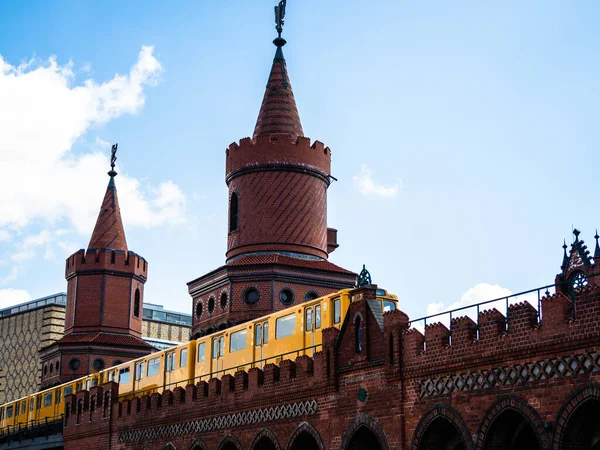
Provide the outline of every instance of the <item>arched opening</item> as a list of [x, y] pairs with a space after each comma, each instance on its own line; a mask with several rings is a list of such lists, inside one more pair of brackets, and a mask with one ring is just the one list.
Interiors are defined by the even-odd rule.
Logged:
[[355, 352], [357, 353], [361, 353], [362, 349], [361, 325], [361, 320], [360, 316], [356, 317], [355, 324]]
[[261, 437], [263, 438], [260, 438], [253, 448], [253, 450], [277, 450], [277, 448], [269, 438], [265, 436]]
[[582, 403], [570, 416], [565, 426], [563, 434], [561, 449], [568, 450], [600, 450], [600, 422], [598, 419], [600, 416], [600, 401], [596, 399], [589, 399]]
[[418, 450], [465, 450], [466, 446], [464, 441], [458, 430], [451, 422], [444, 418], [437, 418], [428, 425], [418, 446]]
[[219, 450], [239, 450], [237, 446], [233, 443], [231, 442], [227, 442], [222, 446], [221, 446]]
[[290, 447], [290, 450], [320, 450], [319, 446], [314, 437], [313, 437], [308, 432], [304, 431], [298, 435]]
[[363, 425], [357, 428], [354, 432], [349, 442], [346, 450], [382, 450], [379, 440], [373, 431], [368, 427]]
[[238, 195], [234, 192], [231, 197], [230, 205], [229, 228], [230, 233], [238, 229]]
[[138, 287], [135, 292], [134, 305], [134, 315], [135, 317], [139, 317], [140, 313], [140, 291]]
[[483, 448], [487, 450], [519, 450], [523, 449], [532, 450], [541, 450], [541, 448], [538, 437], [529, 420], [516, 410], [512, 409], [506, 409], [494, 419], [486, 435]]

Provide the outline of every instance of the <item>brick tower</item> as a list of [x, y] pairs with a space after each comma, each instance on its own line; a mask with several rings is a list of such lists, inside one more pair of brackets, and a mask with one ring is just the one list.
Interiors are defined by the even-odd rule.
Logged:
[[153, 347], [141, 339], [143, 295], [148, 269], [146, 260], [128, 249], [119, 206], [115, 181], [116, 173], [114, 168], [116, 144], [113, 148], [112, 169], [108, 174], [110, 179], [95, 227], [87, 249], [81, 249], [66, 260], [67, 298], [64, 337], [50, 346], [40, 350], [42, 365], [42, 388], [74, 379], [115, 364], [148, 354], [152, 351]]
[[331, 150], [318, 141], [311, 142], [304, 134], [294, 97], [283, 52], [286, 41], [281, 36], [281, 22], [278, 27], [279, 35], [274, 41], [276, 52], [271, 68], [265, 93], [252, 138], [244, 138], [238, 143], [232, 143], [226, 151], [226, 181], [229, 191], [228, 241], [225, 265], [189, 283], [189, 292], [193, 299], [193, 335], [198, 336], [242, 322], [355, 284], [356, 274], [330, 263], [327, 259], [329, 254], [337, 248], [337, 230], [327, 227], [327, 190], [331, 181], [330, 170]]

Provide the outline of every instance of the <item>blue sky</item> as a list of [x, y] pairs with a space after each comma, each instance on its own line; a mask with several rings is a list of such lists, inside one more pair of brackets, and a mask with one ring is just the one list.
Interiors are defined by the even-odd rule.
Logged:
[[[332, 174], [340, 180], [329, 188], [328, 225], [338, 229], [340, 248], [330, 256], [333, 263], [358, 271], [365, 262], [377, 284], [399, 295], [402, 309], [414, 317], [458, 303], [482, 300], [552, 282], [561, 262], [563, 237], [570, 241], [573, 224], [589, 244], [600, 221], [596, 198], [600, 191], [599, 120], [600, 112], [599, 3], [591, 1], [430, 2], [329, 0], [289, 0], [284, 35], [288, 41], [284, 51], [305, 134], [332, 147]], [[0, 306], [65, 290], [64, 259], [78, 248], [86, 248], [107, 182], [109, 143], [119, 142], [118, 186], [129, 248], [147, 258], [150, 269], [145, 300], [188, 313], [191, 303], [185, 283], [223, 264], [226, 244], [226, 187], [224, 181], [224, 151], [228, 144], [252, 133], [274, 51], [273, 7], [275, 0], [222, 2], [65, 2], [0, 2], [0, 160], [4, 169], [0, 211]]]

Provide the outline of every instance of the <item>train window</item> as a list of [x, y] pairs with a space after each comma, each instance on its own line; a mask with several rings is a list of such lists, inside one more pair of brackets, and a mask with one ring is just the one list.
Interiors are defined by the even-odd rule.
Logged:
[[34, 399], [33, 397], [29, 399], [31, 400], [30, 401], [29, 410], [32, 411], [34, 410]]
[[256, 346], [260, 346], [262, 342], [262, 325], [258, 324], [256, 325], [255, 336], [255, 344]]
[[90, 380], [88, 380], [90, 379], [86, 380], [85, 384], [86, 388], [86, 390], [89, 390], [90, 388]]
[[116, 371], [111, 371], [109, 374], [109, 381], [115, 381]]
[[8, 406], [6, 410], [6, 417], [8, 418], [12, 418], [13, 414], [13, 406]]
[[225, 346], [224, 341], [224, 337], [222, 336], [220, 337], [219, 338], [219, 355], [221, 358], [224, 354], [224, 350]]
[[60, 403], [62, 399], [61, 396], [61, 392], [62, 392], [60, 388], [55, 390], [55, 403], [58, 404]]
[[376, 291], [376, 295], [383, 296], [387, 296], [387, 292], [386, 291], [381, 289], [377, 289]]
[[314, 292], [308, 292], [305, 296], [305, 301], [310, 301], [315, 299], [318, 298], [318, 294]]
[[41, 401], [42, 399], [40, 395], [39, 394], [36, 398], [36, 408], [37, 410], [41, 409]]
[[394, 302], [390, 301], [384, 301], [383, 304], [383, 311], [385, 312], [390, 311], [394, 311], [396, 308], [396, 306]]
[[295, 332], [295, 324], [296, 320], [295, 313], [293, 313], [288, 315], [281, 317], [276, 320], [276, 332], [275, 339], [281, 339], [293, 335]]
[[214, 359], [218, 357], [218, 339], [213, 339], [213, 345], [212, 358]]
[[155, 375], [159, 372], [160, 364], [160, 357], [155, 357], [157, 358], [153, 358], [148, 361], [147, 374], [148, 377]]
[[166, 354], [166, 372], [170, 372], [174, 370], [175, 370], [175, 352], [171, 352]]
[[0, 408], [0, 421], [4, 420], [4, 408]]
[[244, 329], [237, 332], [231, 334], [230, 339], [230, 352], [236, 352], [245, 349], [246, 347], [247, 330]]
[[336, 324], [340, 323], [341, 319], [341, 302], [339, 298], [335, 300], [334, 301], [334, 323]]
[[21, 404], [21, 410], [20, 414], [25, 414], [26, 412], [26, 401], [22, 401]]
[[202, 362], [205, 361], [206, 345], [206, 343], [204, 342], [198, 344], [198, 350], [197, 348], [198, 356], [198, 362]]
[[321, 307], [322, 306], [318, 305], [316, 306], [315, 307], [315, 329], [319, 329], [321, 326]]
[[127, 367], [119, 370], [119, 383], [128, 383], [130, 380], [130, 369], [131, 368]]
[[306, 311], [306, 318], [305, 323], [306, 331], [311, 331], [312, 329], [312, 317], [313, 313], [312, 308], [307, 308]]
[[263, 325], [263, 344], [267, 344], [268, 342], [268, 332], [269, 326], [268, 322], [265, 322]]
[[144, 366], [144, 361], [137, 363], [136, 362], [135, 367], [134, 380], [138, 381], [142, 379], [143, 378]]
[[82, 390], [83, 384], [82, 382], [78, 382], [76, 383], [76, 387], [75, 391], [78, 392]]
[[52, 401], [53, 397], [52, 392], [51, 392], [44, 394], [43, 403], [44, 401], [44, 407], [48, 407], [52, 405]]
[[64, 395], [65, 397], [72, 394], [72, 390], [73, 390], [72, 386], [67, 386], [64, 390]]
[[186, 367], [187, 365], [187, 356], [188, 352], [187, 348], [185, 348], [180, 351], [180, 367]]
[[93, 378], [92, 381], [92, 387], [94, 387], [98, 385], [98, 378]]

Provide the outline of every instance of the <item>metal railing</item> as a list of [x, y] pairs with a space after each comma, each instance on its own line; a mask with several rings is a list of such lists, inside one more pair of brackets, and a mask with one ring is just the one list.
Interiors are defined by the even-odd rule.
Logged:
[[273, 362], [277, 364], [282, 362], [285, 356], [294, 355], [297, 357], [306, 355], [313, 356], [318, 348], [322, 348], [322, 344], [315, 345], [299, 349], [257, 360], [235, 366], [226, 367], [216, 370], [191, 378], [176, 381], [159, 386], [139, 390], [135, 390], [126, 394], [119, 395], [119, 400], [130, 399], [161, 391], [174, 389], [178, 387], [184, 387], [190, 384], [195, 384], [200, 381], [215, 378], [219, 378], [227, 373], [234, 373], [257, 367], [262, 368], [266, 364]]
[[[558, 283], [550, 284], [529, 290], [490, 300], [422, 317], [409, 321], [409, 326], [417, 328], [422, 324], [423, 331], [427, 326], [428, 322], [430, 323], [439, 321], [445, 317], [448, 319], [449, 339], [451, 345], [453, 318], [467, 316], [466, 312], [474, 310], [476, 315], [476, 327], [477, 339], [479, 339], [479, 329], [480, 327], [479, 318], [482, 307], [494, 304], [495, 307], [501, 304], [504, 306], [505, 326], [506, 333], [510, 330], [510, 306], [521, 301], [526, 301], [531, 304], [530, 297], [537, 298], [537, 325], [541, 325], [543, 320], [541, 304], [542, 298], [561, 291], [571, 302], [570, 312], [574, 320], [577, 316], [577, 312], [575, 298], [578, 291], [572, 286], [573, 280], [568, 279]], [[594, 278], [600, 276], [600, 273], [586, 276], [585, 286]], [[434, 321], [430, 319], [437, 319]]]
[[47, 417], [41, 419], [37, 419], [19, 423], [14, 425], [8, 425], [0, 430], [0, 443], [4, 443], [17, 441], [21, 441], [27, 439], [34, 439], [40, 437], [47, 437], [51, 435], [62, 433], [64, 415], [60, 415]]

